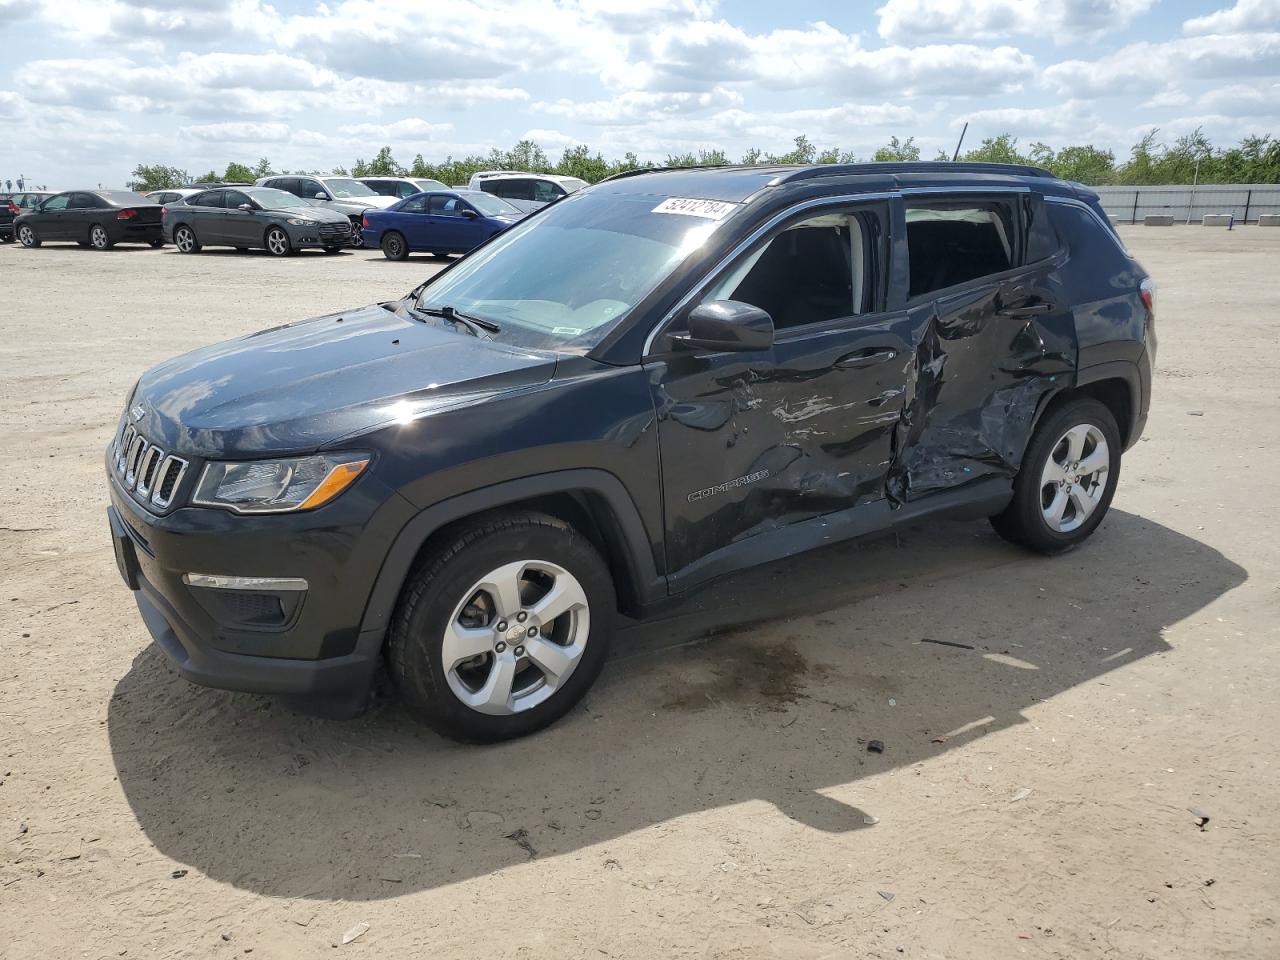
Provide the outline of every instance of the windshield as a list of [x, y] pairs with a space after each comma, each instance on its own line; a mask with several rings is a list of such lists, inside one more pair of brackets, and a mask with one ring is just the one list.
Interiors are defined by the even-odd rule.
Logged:
[[413, 178], [412, 183], [422, 192], [429, 192], [450, 189], [447, 185], [440, 181], [432, 179], [420, 178]]
[[264, 209], [273, 210], [288, 209], [315, 206], [309, 201], [282, 190], [271, 188], [260, 188], [244, 191]]
[[324, 183], [335, 197], [342, 198], [369, 196], [377, 196], [376, 192], [364, 184], [349, 178], [332, 177], [323, 179]]
[[566, 198], [518, 224], [461, 261], [427, 285], [418, 299], [420, 307], [448, 307], [501, 324], [496, 339], [538, 349], [586, 352], [602, 340], [620, 320], [708, 238], [719, 222], [705, 217], [654, 212], [664, 197], [584, 193]]
[[478, 191], [464, 193], [465, 199], [481, 213], [487, 216], [510, 215], [521, 216], [521, 211], [513, 205], [502, 199], [492, 195]]

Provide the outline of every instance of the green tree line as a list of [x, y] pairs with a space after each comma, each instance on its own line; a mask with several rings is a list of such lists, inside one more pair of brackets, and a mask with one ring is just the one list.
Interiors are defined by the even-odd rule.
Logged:
[[[1062, 178], [1093, 185], [1221, 183], [1280, 183], [1280, 142], [1268, 134], [1247, 136], [1235, 146], [1215, 147], [1199, 128], [1166, 144], [1159, 139], [1159, 129], [1153, 129], [1133, 146], [1127, 159], [1118, 162], [1113, 152], [1090, 145], [1067, 146], [1057, 150], [1038, 141], [1022, 149], [1017, 138], [1008, 133], [983, 139], [979, 145], [959, 155], [961, 160], [1027, 164], [1042, 167]], [[399, 163], [386, 145], [369, 160], [357, 158], [350, 168], [334, 167], [331, 174], [357, 176], [408, 176], [432, 178], [451, 185], [466, 184], [474, 172], [497, 169], [541, 172], [576, 177], [592, 183], [621, 172], [644, 168], [725, 165], [735, 162], [720, 148], [668, 155], [664, 160], [643, 160], [629, 152], [620, 160], [609, 160], [584, 145], [565, 148], [554, 162], [538, 143], [523, 139], [511, 148], [430, 163], [419, 152], [408, 165]], [[139, 164], [132, 173], [131, 188], [145, 191], [204, 181], [248, 182], [272, 174], [297, 173], [320, 174], [320, 170], [276, 170], [265, 156], [251, 166], [233, 160], [220, 175], [215, 169], [193, 178], [186, 170], [170, 166]], [[775, 154], [749, 149], [738, 162], [746, 164], [853, 163], [861, 158], [838, 148], [820, 149], [802, 134], [787, 153]], [[896, 136], [866, 159], [876, 162], [921, 160], [921, 150], [912, 137], [901, 140]], [[941, 151], [934, 160], [950, 160], [950, 156]]]

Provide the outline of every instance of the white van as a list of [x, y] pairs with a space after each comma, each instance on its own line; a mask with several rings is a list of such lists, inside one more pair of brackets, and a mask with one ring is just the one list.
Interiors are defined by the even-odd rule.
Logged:
[[578, 178], [555, 175], [514, 171], [487, 171], [474, 174], [468, 184], [469, 189], [480, 190], [498, 196], [525, 212], [531, 212], [587, 186], [586, 182]]

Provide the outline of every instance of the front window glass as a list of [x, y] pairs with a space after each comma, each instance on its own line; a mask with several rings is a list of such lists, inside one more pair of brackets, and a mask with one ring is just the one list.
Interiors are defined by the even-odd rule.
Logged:
[[334, 177], [324, 179], [324, 183], [328, 188], [330, 193], [337, 198], [343, 198], [373, 196], [378, 196], [375, 192], [364, 184], [349, 178]]
[[432, 281], [420, 296], [421, 307], [450, 307], [500, 324], [496, 339], [533, 348], [585, 353], [602, 340], [621, 319], [710, 237], [722, 222], [697, 216], [656, 212], [664, 197], [589, 193], [567, 198], [511, 228]]
[[312, 206], [311, 202], [280, 189], [260, 188], [246, 192], [263, 208], [269, 210], [284, 210]]
[[71, 198], [71, 194], [62, 194], [54, 197], [43, 204], [42, 210], [61, 210], [66, 209]]
[[486, 216], [519, 215], [521, 211], [506, 201], [486, 193], [477, 191], [466, 194], [466, 200], [482, 214]]

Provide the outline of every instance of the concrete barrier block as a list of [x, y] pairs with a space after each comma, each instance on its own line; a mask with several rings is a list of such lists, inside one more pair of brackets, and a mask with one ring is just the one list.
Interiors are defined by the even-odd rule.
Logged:
[[1231, 224], [1232, 218], [1230, 214], [1205, 214], [1201, 220], [1201, 225], [1208, 227], [1225, 227]]
[[1149, 215], [1144, 218], [1143, 224], [1147, 226], [1172, 226], [1176, 219], [1171, 215]]
[[1280, 227], [1280, 214], [1263, 214], [1258, 217], [1258, 226]]

